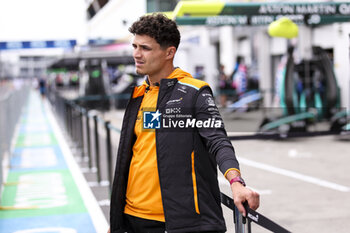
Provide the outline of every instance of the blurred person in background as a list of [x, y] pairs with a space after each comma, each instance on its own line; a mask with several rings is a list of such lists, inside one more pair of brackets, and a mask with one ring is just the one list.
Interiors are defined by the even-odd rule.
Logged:
[[247, 83], [248, 85], [247, 76], [247, 66], [245, 65], [244, 58], [242, 57], [238, 57], [237, 60], [237, 62], [232, 75], [233, 85], [236, 91], [236, 93], [238, 96], [238, 97], [244, 94], [247, 90]]
[[46, 90], [46, 80], [42, 77], [40, 78], [39, 79], [39, 83], [38, 81], [39, 87], [39, 91], [42, 98], [45, 98]]
[[[195, 79], [188, 73], [173, 66], [173, 60], [180, 41], [180, 35], [175, 22], [160, 14], [155, 14], [142, 17], [128, 29], [134, 36], [132, 44], [134, 50], [133, 54], [137, 73], [146, 76], [144, 83], [134, 89], [125, 112], [119, 146], [111, 197], [110, 218], [110, 233], [204, 232], [219, 233], [225, 232], [226, 228], [221, 207], [220, 192], [217, 177], [217, 165], [230, 184], [235, 203], [239, 210], [245, 216], [244, 202], [248, 202], [249, 207], [256, 210], [259, 205], [259, 194], [247, 188], [241, 176], [237, 159], [231, 143], [226, 134], [220, 114], [215, 104], [210, 86], [205, 82]], [[152, 120], [157, 120], [160, 115], [159, 110], [177, 110], [182, 113], [189, 109], [193, 112], [193, 119], [204, 121], [214, 117], [220, 121], [220, 128], [191, 128], [184, 131], [169, 131], [163, 128], [147, 130], [144, 127], [144, 117], [147, 109], [154, 109]]]
[[225, 70], [225, 66], [221, 64], [220, 63], [218, 74], [219, 83], [220, 99], [220, 103], [221, 107], [226, 107], [227, 97], [230, 91], [233, 91], [232, 85], [232, 81], [230, 79], [225, 73], [224, 68]]

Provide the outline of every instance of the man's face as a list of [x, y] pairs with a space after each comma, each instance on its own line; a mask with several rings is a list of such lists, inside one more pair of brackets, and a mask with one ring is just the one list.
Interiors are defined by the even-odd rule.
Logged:
[[161, 72], [167, 59], [167, 49], [162, 49], [155, 39], [150, 37], [146, 35], [135, 35], [134, 39], [132, 44], [134, 49], [133, 56], [135, 61], [136, 69], [136, 73], [144, 75], [148, 75], [151, 77], [156, 75]]

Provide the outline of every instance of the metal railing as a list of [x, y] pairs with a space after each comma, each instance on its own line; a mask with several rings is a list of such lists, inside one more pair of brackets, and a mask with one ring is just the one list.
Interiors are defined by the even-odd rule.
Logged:
[[244, 207], [247, 215], [244, 218], [242, 215], [238, 210], [238, 209], [234, 204], [234, 200], [222, 193], [221, 194], [221, 203], [233, 211], [233, 220], [235, 224], [235, 233], [246, 233], [244, 232], [250, 233], [252, 232], [251, 225], [252, 221], [253, 222], [266, 229], [272, 231], [270, 232], [285, 233], [289, 233], [291, 232], [287, 230], [261, 214], [249, 208], [248, 204], [244, 202]]
[[[0, 100], [0, 162], [2, 162], [5, 155], [7, 153], [10, 155], [13, 137], [15, 132], [16, 126], [19, 121], [22, 110], [26, 103], [30, 88], [28, 84], [24, 84], [19, 87], [13, 87], [10, 85], [2, 86], [0, 90], [1, 91]], [[3, 176], [2, 166], [0, 166], [0, 184], [4, 183], [3, 182]], [[1, 187], [3, 185], [0, 185], [0, 193], [2, 192]], [[0, 197], [1, 200], [1, 194]]]
[[[96, 179], [98, 184], [109, 184], [109, 192], [111, 192], [114, 167], [117, 155], [117, 144], [119, 141], [120, 130], [112, 125], [109, 121], [104, 121], [95, 110], [88, 110], [76, 104], [75, 101], [64, 99], [56, 93], [55, 97], [50, 99], [58, 116], [67, 133], [73, 142], [71, 146], [80, 154], [82, 161], [87, 161], [89, 170], [96, 172]], [[247, 217], [243, 217], [239, 212], [232, 199], [221, 192], [221, 203], [233, 211], [233, 218], [235, 225], [235, 233], [251, 232], [251, 221], [273, 232], [290, 232], [257, 212], [249, 208], [247, 204], [245, 206]]]
[[87, 166], [88, 171], [96, 173], [96, 179], [97, 185], [109, 185], [110, 192], [112, 183], [114, 167], [119, 139], [120, 130], [115, 127], [108, 121], [104, 121], [104, 120], [97, 111], [84, 108], [77, 104], [75, 100], [69, 100], [62, 97], [57, 93], [49, 99], [57, 115], [61, 125], [69, 137], [72, 149], [80, 156], [80, 161], [85, 161]]

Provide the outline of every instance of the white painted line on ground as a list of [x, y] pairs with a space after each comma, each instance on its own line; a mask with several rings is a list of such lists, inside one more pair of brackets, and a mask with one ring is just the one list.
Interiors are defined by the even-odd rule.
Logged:
[[284, 169], [276, 167], [266, 164], [258, 162], [253, 161], [245, 158], [239, 157], [238, 161], [242, 164], [253, 167], [268, 171], [274, 173], [282, 175], [296, 179], [306, 182], [307, 182], [324, 187], [338, 191], [344, 192], [348, 192], [350, 191], [350, 187], [345, 186], [341, 185], [331, 182], [316, 178], [311, 176], [305, 175], [299, 173]]
[[[261, 190], [254, 188], [250, 186], [246, 186], [250, 189], [260, 194], [261, 195], [268, 195], [272, 194], [272, 191], [270, 190]], [[220, 186], [222, 185], [225, 186], [230, 187], [229, 183], [223, 176], [219, 176], [218, 179]]]
[[52, 114], [51, 110], [46, 101], [45, 105], [48, 118], [58, 142], [61, 149], [64, 157], [75, 181], [79, 188], [80, 193], [84, 201], [84, 203], [91, 217], [92, 221], [97, 233], [106, 233], [109, 227], [109, 225], [97, 201], [88, 185], [77, 164], [69, 148], [67, 143], [64, 138], [62, 132], [57, 123], [56, 120]]

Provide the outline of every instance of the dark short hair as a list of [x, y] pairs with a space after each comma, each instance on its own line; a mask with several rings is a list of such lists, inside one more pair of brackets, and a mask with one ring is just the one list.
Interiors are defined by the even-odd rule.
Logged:
[[140, 17], [139, 20], [133, 23], [129, 30], [132, 34], [137, 35], [146, 35], [150, 37], [155, 39], [158, 44], [163, 48], [167, 48], [168, 47], [173, 46], [177, 49], [179, 45], [180, 41], [180, 33], [175, 22], [164, 15], [159, 13], [155, 13], [157, 14], [148, 15]]

